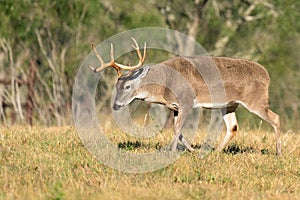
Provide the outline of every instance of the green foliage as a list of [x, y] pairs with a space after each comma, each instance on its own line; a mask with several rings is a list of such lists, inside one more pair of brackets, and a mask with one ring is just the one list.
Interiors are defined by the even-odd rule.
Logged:
[[[58, 80], [63, 89], [56, 92], [66, 94], [61, 97], [65, 102], [60, 110], [67, 108], [70, 101], [75, 74], [80, 63], [90, 50], [90, 43], [98, 43], [119, 32], [134, 28], [151, 26], [172, 28], [184, 33], [189, 34], [195, 11], [201, 12], [195, 38], [210, 54], [232, 57], [242, 57], [257, 61], [267, 68], [271, 77], [270, 100], [272, 109], [279, 113], [285, 128], [299, 128], [300, 110], [300, 78], [299, 70], [300, 64], [299, 60], [300, 44], [300, 15], [299, 11], [300, 4], [298, 0], [242, 1], [238, 0], [214, 1], [208, 1], [206, 5], [199, 10], [195, 10], [195, 1], [181, 1], [162, 0], [144, 1], [132, 0], [128, 1], [116, 0], [86, 1], [82, 0], [70, 1], [57, 0], [51, 1], [45, 0], [41, 1], [31, 0], [22, 1], [2, 0], [0, 4], [0, 39], [4, 39], [12, 47], [13, 63], [9, 62], [9, 57], [6, 51], [1, 70], [7, 74], [11, 73], [10, 67], [25, 57], [17, 70], [17, 76], [26, 78], [30, 63], [30, 59], [36, 60], [39, 65], [38, 69], [42, 80], [38, 79], [35, 86], [38, 94], [49, 89], [48, 95], [42, 95], [44, 100], [36, 100], [35, 106], [41, 106], [35, 110], [44, 109], [43, 105], [54, 103], [50, 94], [54, 92]], [[43, 53], [36, 33], [39, 33], [46, 52]], [[54, 61], [56, 71], [51, 70], [49, 64], [49, 57]], [[55, 120], [49, 119], [58, 114], [53, 114], [46, 121], [52, 121], [56, 124]], [[0, 46], [0, 53], [5, 52], [5, 48]], [[53, 78], [53, 73], [57, 73], [57, 79]], [[36, 111], [36, 116], [40, 116]]]

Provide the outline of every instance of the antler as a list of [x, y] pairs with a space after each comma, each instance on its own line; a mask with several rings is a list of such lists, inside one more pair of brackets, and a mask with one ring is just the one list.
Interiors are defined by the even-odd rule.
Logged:
[[130, 38], [134, 41], [135, 45], [136, 46], [132, 45], [132, 46], [136, 51], [138, 55], [139, 59], [139, 61], [137, 65], [133, 66], [128, 66], [117, 63], [114, 60], [113, 44], [111, 44], [111, 50], [110, 54], [111, 60], [109, 63], [104, 63], [103, 59], [100, 56], [94, 46], [94, 44], [92, 44], [93, 51], [100, 62], [101, 64], [99, 67], [95, 68], [89, 65], [89, 66], [93, 71], [97, 73], [103, 70], [108, 67], [112, 67], [117, 70], [118, 76], [119, 77], [121, 77], [121, 69], [129, 70], [133, 70], [138, 68], [142, 66], [146, 56], [146, 41], [144, 44], [144, 52], [142, 57], [142, 55], [138, 44], [134, 38]]
[[114, 57], [113, 48], [113, 44], [111, 44], [111, 50], [110, 54], [111, 60], [109, 63], [104, 63], [103, 59], [101, 58], [96, 49], [93, 43], [92, 42], [92, 47], [95, 54], [99, 61], [100, 61], [101, 65], [99, 67], [95, 68], [89, 65], [89, 66], [95, 73], [99, 73], [100, 72], [106, 68], [109, 67], [113, 67], [117, 72], [119, 77], [121, 76], [121, 72], [120, 67], [119, 68], [116, 64], [115, 66]]

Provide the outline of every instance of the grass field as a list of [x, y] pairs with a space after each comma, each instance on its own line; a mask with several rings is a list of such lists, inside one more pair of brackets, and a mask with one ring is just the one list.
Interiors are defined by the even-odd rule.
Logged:
[[[254, 130], [250, 132], [241, 131], [231, 143], [227, 151], [220, 153], [213, 152], [203, 159], [197, 158], [197, 152], [193, 153], [185, 152], [175, 163], [155, 172], [140, 174], [132, 174], [116, 171], [98, 162], [84, 147], [80, 141], [75, 129], [71, 127], [52, 127], [48, 128], [38, 127], [21, 127], [0, 128], [0, 199], [295, 199], [300, 198], [300, 132], [288, 132], [282, 134], [283, 152], [283, 157], [276, 157], [275, 152], [275, 141], [273, 132]], [[144, 148], [138, 145], [132, 148]], [[121, 137], [119, 143], [124, 144]]]

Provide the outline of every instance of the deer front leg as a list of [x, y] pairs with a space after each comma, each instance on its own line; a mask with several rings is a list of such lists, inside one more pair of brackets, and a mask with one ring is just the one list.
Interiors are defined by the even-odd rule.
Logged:
[[[211, 151], [214, 149], [216, 141], [217, 141], [221, 133], [223, 125], [222, 114], [221, 110], [219, 109], [212, 109], [211, 112], [211, 116], [212, 118], [208, 128], [207, 135], [207, 136], [204, 142], [201, 146], [201, 148], [205, 150], [207, 151]], [[203, 145], [203, 148], [202, 147]]]
[[143, 125], [144, 127], [149, 124], [150, 120], [150, 115], [151, 103], [147, 105], [147, 113], [146, 113], [144, 118]]
[[211, 112], [211, 121], [208, 128], [207, 135], [205, 140], [201, 145], [200, 151], [199, 153], [199, 157], [202, 158], [206, 157], [209, 153], [215, 149], [215, 144], [219, 137], [221, 133], [223, 125], [222, 114], [221, 110], [219, 109], [212, 109]]
[[194, 151], [194, 147], [193, 149], [191, 146], [186, 140], [183, 136], [184, 135], [180, 134], [179, 139], [185, 147], [186, 148], [191, 152]]
[[191, 146], [185, 139], [181, 133], [181, 131], [183, 127], [185, 121], [188, 113], [188, 108], [187, 111], [180, 110], [178, 111], [174, 111], [174, 136], [172, 148], [171, 150], [174, 151], [176, 151], [178, 143], [180, 140], [185, 147], [187, 149], [190, 151], [192, 151], [194, 150]]

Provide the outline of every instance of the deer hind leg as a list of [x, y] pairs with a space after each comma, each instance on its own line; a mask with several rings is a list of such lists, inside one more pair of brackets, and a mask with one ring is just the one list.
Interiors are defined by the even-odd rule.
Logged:
[[280, 130], [280, 123], [279, 116], [268, 108], [268, 104], [267, 106], [262, 106], [260, 107], [258, 106], [252, 109], [247, 107], [246, 108], [251, 112], [255, 114], [270, 124], [271, 124], [274, 129], [275, 133], [276, 145], [276, 154], [280, 156], [282, 155], [281, 151], [281, 147]]
[[226, 133], [224, 140], [221, 142], [217, 149], [217, 151], [221, 151], [227, 146], [230, 141], [236, 134], [238, 130], [238, 126], [235, 112], [231, 112], [229, 113], [225, 113], [227, 114], [223, 115], [223, 119], [226, 125], [227, 130]]
[[275, 132], [276, 144], [276, 154], [280, 156], [282, 155], [281, 148], [280, 130], [280, 123], [279, 116], [269, 109], [267, 111], [268, 120], [270, 120], [271, 121], [267, 121], [273, 126]]

